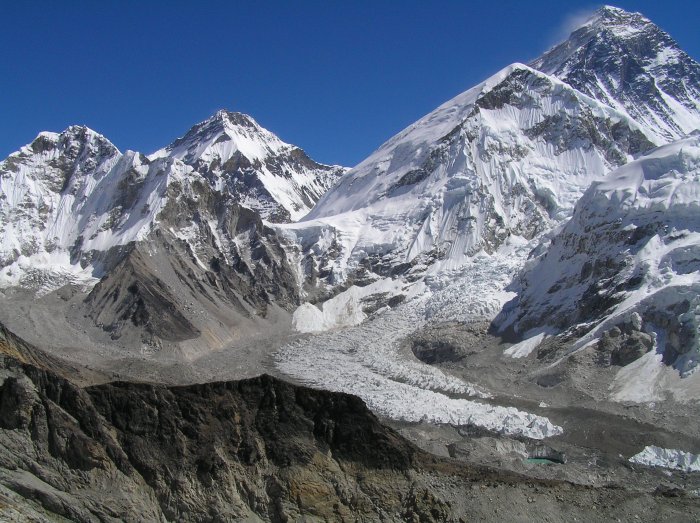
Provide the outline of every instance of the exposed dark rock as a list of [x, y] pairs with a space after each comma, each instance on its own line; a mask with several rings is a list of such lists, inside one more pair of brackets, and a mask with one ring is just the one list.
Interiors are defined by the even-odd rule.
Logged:
[[417, 358], [425, 363], [432, 364], [438, 363], [459, 361], [465, 357], [460, 347], [454, 345], [449, 342], [436, 340], [431, 342], [424, 340], [418, 340], [412, 344], [412, 352]]
[[599, 364], [624, 366], [635, 361], [652, 349], [654, 345], [654, 338], [649, 334], [636, 329], [629, 323], [624, 323], [619, 327], [615, 327], [603, 333], [597, 346]]
[[481, 343], [483, 333], [486, 329], [486, 325], [477, 322], [464, 324], [458, 323], [439, 324], [428, 327], [413, 335], [407, 340], [409, 348], [418, 359], [429, 364], [437, 364], [462, 361], [470, 355], [482, 351], [483, 347]]
[[99, 325], [110, 332], [114, 339], [119, 338], [123, 329], [131, 329], [135, 327], [142, 327], [151, 335], [169, 341], [182, 341], [196, 336], [200, 333], [182, 313], [177, 299], [168, 289], [165, 283], [150, 271], [139, 250], [134, 249], [130, 255], [93, 288], [86, 301], [90, 317]]
[[536, 382], [539, 386], [547, 388], [553, 387], [559, 384], [566, 379], [565, 375], [560, 372], [555, 373], [545, 374], [537, 377]]
[[[31, 512], [38, 520], [105, 521], [408, 521], [435, 522], [439, 521], [502, 520], [493, 510], [493, 496], [507, 496], [513, 500], [507, 513], [518, 520], [532, 517], [524, 495], [543, 491], [536, 514], [544, 510], [556, 521], [568, 521], [589, 514], [587, 499], [604, 506], [596, 515], [605, 519], [661, 512], [673, 519], [698, 509], [693, 499], [576, 486], [555, 481], [543, 481], [427, 455], [378, 421], [359, 398], [295, 386], [266, 375], [243, 381], [177, 387], [116, 382], [82, 389], [53, 372], [21, 362], [8, 354], [30, 360], [35, 350], [10, 335], [0, 349], [0, 516]], [[552, 449], [544, 449], [548, 460], [554, 456]]]

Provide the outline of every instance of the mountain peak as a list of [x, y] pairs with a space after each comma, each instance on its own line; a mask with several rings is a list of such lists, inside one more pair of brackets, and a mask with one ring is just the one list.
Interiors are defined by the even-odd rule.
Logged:
[[34, 140], [9, 156], [13, 158], [27, 158], [33, 155], [46, 153], [55, 154], [64, 154], [68, 158], [75, 160], [81, 155], [85, 160], [90, 157], [97, 158], [113, 157], [121, 153], [106, 137], [84, 125], [71, 125], [60, 133], [47, 131], [40, 132]]
[[276, 154], [281, 150], [292, 146], [283, 142], [275, 135], [262, 127], [251, 117], [243, 113], [221, 109], [209, 118], [195, 125], [183, 136], [164, 148], [151, 155], [151, 159], [166, 156], [174, 157], [192, 165], [200, 160], [209, 161], [216, 157], [223, 163], [229, 159], [232, 154], [238, 152], [244, 156], [250, 161], [260, 160], [268, 156]]
[[700, 126], [700, 65], [683, 51], [670, 36], [640, 13], [633, 13], [611, 6], [605, 6], [594, 13], [588, 20], [573, 31], [565, 41], [555, 46], [530, 64], [534, 68], [558, 78], [584, 93], [630, 116], [656, 136], [658, 143], [665, 143], [682, 137]]
[[69, 140], [74, 140], [82, 142], [99, 142], [113, 145], [104, 135], [84, 125], [71, 125], [60, 133], [44, 132], [40, 133], [38, 137], [46, 137], [44, 138], [54, 137], [58, 139]]
[[629, 12], [617, 7], [606, 5], [595, 11], [591, 17], [579, 27], [572, 32], [572, 36], [578, 32], [582, 32], [591, 36], [602, 31], [614, 31], [614, 35], [618, 38], [628, 37], [650, 28], [658, 29], [650, 20], [638, 12]]
[[591, 18], [591, 20], [595, 19], [607, 23], [627, 23], [633, 19], [640, 18], [648, 22], [650, 21], [638, 12], [629, 12], [621, 8], [610, 5], [605, 5], [598, 9]]
[[236, 127], [253, 128], [262, 130], [262, 127], [250, 116], [244, 113], [232, 111], [225, 109], [220, 109], [211, 117], [200, 124], [203, 125], [208, 124], [213, 125], [220, 124], [225, 128]]
[[226, 186], [233, 197], [242, 204], [259, 212], [262, 217], [271, 221], [287, 221], [299, 219], [306, 214], [325, 191], [332, 185], [345, 169], [335, 166], [326, 166], [313, 161], [298, 147], [284, 142], [273, 133], [263, 127], [247, 114], [220, 109], [209, 118], [195, 125], [183, 136], [164, 148], [150, 155], [149, 159], [167, 157], [181, 160], [207, 179], [217, 188]]
[[237, 133], [242, 133], [248, 136], [271, 134], [261, 126], [249, 115], [239, 112], [235, 112], [224, 109], [220, 109], [210, 117], [192, 126], [185, 135], [168, 146], [170, 148], [175, 148], [177, 144], [193, 140], [199, 141], [208, 139], [214, 137], [215, 140], [223, 135], [227, 136], [221, 140], [235, 139]]

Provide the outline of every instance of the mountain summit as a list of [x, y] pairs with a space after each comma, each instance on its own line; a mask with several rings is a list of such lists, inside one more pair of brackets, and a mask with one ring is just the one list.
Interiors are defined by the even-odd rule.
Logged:
[[150, 156], [151, 159], [165, 157], [175, 158], [191, 166], [206, 178], [218, 189], [227, 188], [237, 202], [260, 213], [263, 218], [273, 222], [296, 221], [305, 215], [345, 170], [341, 167], [319, 164], [308, 157], [302, 149], [284, 142], [275, 135], [261, 126], [251, 117], [243, 113], [220, 110], [210, 118], [194, 126], [182, 137]]
[[681, 49], [669, 35], [639, 13], [631, 13], [615, 7], [605, 6], [598, 10], [583, 24], [571, 33], [567, 40], [557, 45], [530, 64], [534, 68], [560, 79], [582, 92], [632, 117], [660, 139], [667, 142], [680, 138], [700, 127], [700, 65]]

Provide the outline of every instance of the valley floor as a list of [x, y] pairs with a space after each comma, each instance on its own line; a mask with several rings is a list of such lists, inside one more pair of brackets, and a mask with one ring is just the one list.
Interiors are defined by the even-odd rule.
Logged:
[[[488, 332], [489, 320], [512, 295], [504, 290], [530, 249], [528, 245], [513, 245], [493, 256], [478, 256], [456, 269], [428, 274], [423, 281], [393, 291], [403, 293], [403, 302], [393, 307], [383, 307], [362, 323], [313, 334], [293, 333], [289, 317], [274, 331], [251, 337], [237, 346], [186, 358], [176, 352], [121, 350], [101, 333], [83, 331], [55, 313], [60, 304], [69, 319], [71, 304], [81, 296], [48, 295], [38, 300], [16, 294], [4, 297], [0, 320], [31, 343], [89, 369], [75, 374], [83, 385], [122, 380], [183, 384], [247, 378], [266, 372], [301, 385], [357, 395], [388, 424], [426, 451], [473, 465], [482, 465], [545, 480], [564, 480], [583, 485], [675, 494], [696, 498], [700, 495], [700, 474], [630, 464], [629, 459], [649, 445], [700, 453], [700, 420], [696, 417], [697, 402], [681, 403], [670, 399], [653, 403], [623, 403], [611, 401], [609, 391], [620, 368], [600, 368], [593, 347], [576, 353], [553, 365], [568, 347], [550, 343], [519, 359], [505, 353], [510, 345]], [[341, 307], [338, 315], [354, 313]], [[347, 301], [346, 308], [360, 305]]]

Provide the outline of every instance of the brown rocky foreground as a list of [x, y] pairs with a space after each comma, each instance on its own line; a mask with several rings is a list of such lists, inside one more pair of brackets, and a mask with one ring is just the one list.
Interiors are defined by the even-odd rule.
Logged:
[[421, 450], [384, 425], [356, 397], [295, 386], [266, 375], [247, 380], [178, 387], [129, 383], [111, 383], [81, 388], [65, 377], [72, 370], [46, 358], [4, 330], [0, 347], [0, 520], [19, 521], [570, 521], [697, 521], [700, 513], [699, 498], [669, 491], [641, 492], [616, 487], [592, 488], [561, 481], [541, 480], [434, 456]]

